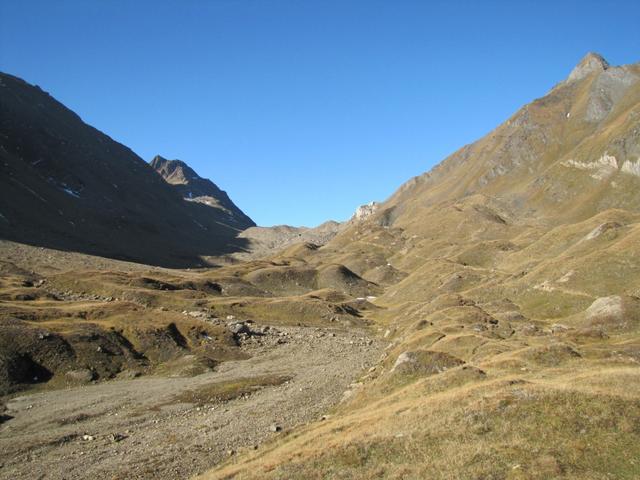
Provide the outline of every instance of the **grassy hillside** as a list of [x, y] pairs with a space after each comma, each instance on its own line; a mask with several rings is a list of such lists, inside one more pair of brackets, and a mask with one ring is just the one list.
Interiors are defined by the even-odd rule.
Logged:
[[389, 343], [382, 361], [365, 375], [329, 419], [295, 431], [263, 449], [233, 459], [201, 478], [418, 479], [631, 479], [640, 478], [640, 222], [640, 66], [611, 67], [592, 53], [562, 82], [543, 97], [527, 105], [489, 135], [451, 155], [430, 172], [408, 182], [371, 217], [346, 229], [323, 248], [293, 252], [309, 265], [343, 264], [364, 280], [374, 282], [384, 289], [365, 316]]

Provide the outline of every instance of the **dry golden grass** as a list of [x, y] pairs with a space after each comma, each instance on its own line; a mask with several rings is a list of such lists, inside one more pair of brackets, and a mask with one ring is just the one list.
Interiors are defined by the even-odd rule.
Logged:
[[[367, 221], [352, 224], [325, 246], [294, 245], [268, 258], [201, 271], [104, 269], [48, 273], [48, 280], [55, 288], [119, 298], [114, 304], [59, 306], [46, 297], [21, 302], [20, 270], [2, 285], [6, 315], [28, 311], [29, 321], [69, 335], [78, 326], [121, 329], [139, 350], [158, 355], [167, 348], [144, 344], [146, 333], [174, 326], [192, 350], [197, 350], [197, 325], [178, 312], [197, 308], [223, 318], [228, 315], [276, 324], [369, 326], [390, 342], [376, 369], [362, 375], [361, 386], [326, 419], [289, 432], [259, 450], [235, 457], [200, 478], [363, 479], [367, 478], [505, 480], [562, 478], [587, 480], [640, 478], [640, 179], [618, 168], [577, 167], [570, 161], [595, 162], [605, 154], [633, 161], [640, 116], [640, 81], [628, 89], [599, 123], [585, 118], [597, 84], [591, 76], [580, 83], [563, 84], [526, 106], [488, 136], [454, 153], [431, 172], [406, 184]], [[228, 338], [214, 328], [206, 332], [227, 355], [234, 351]], [[604, 312], [594, 314], [589, 307], [606, 297], [615, 297]], [[234, 392], [255, 386], [241, 383], [211, 388]], [[404, 355], [412, 362], [397, 368], [396, 361]], [[193, 392], [192, 399], [200, 402], [202, 392]], [[171, 369], [174, 356], [163, 359]]]
[[[640, 228], [638, 179], [617, 169], [609, 177], [595, 178], [592, 170], [567, 167], [570, 158], [592, 163], [605, 153], [633, 160], [620, 146], [638, 124], [639, 87], [631, 87], [601, 124], [584, 121], [595, 83], [591, 77], [581, 83], [560, 86], [545, 97], [532, 102], [485, 138], [456, 152], [429, 174], [407, 183], [371, 220], [348, 228], [323, 248], [303, 252], [306, 264], [343, 263], [365, 279], [383, 278], [384, 293], [373, 302], [377, 308], [364, 315], [391, 342], [377, 368], [361, 377], [362, 386], [326, 420], [297, 430], [256, 452], [235, 458], [200, 478], [411, 479], [640, 479], [640, 328], [638, 302], [640, 278]], [[589, 307], [600, 298], [620, 295], [622, 307], [597, 316], [589, 313]], [[423, 352], [443, 353], [466, 363], [434, 367], [435, 356]], [[415, 363], [406, 368], [393, 368], [398, 358], [410, 352]], [[379, 275], [382, 268], [393, 270], [393, 275]]]

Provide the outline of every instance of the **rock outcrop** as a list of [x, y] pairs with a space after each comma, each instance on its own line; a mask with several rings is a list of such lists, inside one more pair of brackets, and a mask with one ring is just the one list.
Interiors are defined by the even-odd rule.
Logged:
[[362, 205], [357, 208], [351, 220], [356, 221], [361, 221], [367, 218], [375, 213], [378, 209], [380, 205], [378, 202], [373, 201], [366, 204]]
[[181, 160], [168, 160], [157, 154], [150, 163], [151, 167], [186, 200], [199, 203], [208, 206], [221, 212], [228, 217], [228, 222], [240, 229], [244, 229], [255, 226], [255, 222], [236, 206], [226, 193], [210, 180], [200, 177], [194, 170]]

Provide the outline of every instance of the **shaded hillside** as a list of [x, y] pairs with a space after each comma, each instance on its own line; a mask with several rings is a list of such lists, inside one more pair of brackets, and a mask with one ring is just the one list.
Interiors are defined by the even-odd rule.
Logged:
[[245, 214], [235, 205], [226, 192], [222, 190], [210, 180], [201, 177], [190, 167], [185, 162], [178, 160], [168, 160], [158, 155], [150, 162], [151, 167], [155, 169], [185, 200], [200, 203], [208, 206], [227, 216], [227, 223], [240, 229], [244, 229], [255, 226], [255, 222]]
[[163, 266], [195, 266], [203, 263], [201, 257], [237, 251], [247, 242], [235, 237], [248, 222], [238, 221], [224, 211], [193, 202], [187, 202], [146, 163], [133, 152], [84, 122], [75, 114], [42, 90], [8, 74], [0, 74], [0, 237], [32, 245], [75, 251]]

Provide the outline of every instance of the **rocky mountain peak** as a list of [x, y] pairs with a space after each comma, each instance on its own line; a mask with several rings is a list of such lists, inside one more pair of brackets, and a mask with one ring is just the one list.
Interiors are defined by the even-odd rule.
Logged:
[[377, 211], [380, 205], [378, 202], [372, 201], [367, 204], [359, 206], [352, 217], [352, 220], [359, 221], [363, 220], [371, 215]]
[[156, 155], [151, 162], [151, 166], [164, 178], [166, 182], [174, 185], [179, 184], [188, 184], [193, 181], [200, 179], [196, 172], [184, 162], [180, 160], [169, 160], [159, 155]]
[[235, 227], [243, 229], [256, 225], [253, 221], [236, 206], [226, 193], [210, 180], [199, 176], [188, 164], [180, 160], [169, 160], [157, 154], [150, 162], [150, 166], [187, 201], [194, 201], [224, 212]]
[[579, 80], [595, 72], [603, 72], [609, 68], [609, 64], [600, 54], [592, 52], [588, 52], [571, 72], [567, 80], [568, 82]]

